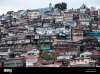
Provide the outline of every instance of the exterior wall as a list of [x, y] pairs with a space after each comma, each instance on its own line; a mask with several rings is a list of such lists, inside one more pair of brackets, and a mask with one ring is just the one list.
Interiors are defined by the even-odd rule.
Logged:
[[73, 19], [73, 13], [65, 13], [64, 16], [64, 20], [67, 21], [72, 21]]
[[22, 67], [23, 65], [22, 59], [14, 59], [16, 60], [12, 59], [14, 60], [5, 60], [4, 63], [4, 67]]
[[88, 33], [87, 36], [93, 36], [97, 38], [100, 43], [100, 37], [99, 33], [100, 33], [98, 29], [96, 33], [96, 31]]
[[85, 13], [86, 9], [80, 9], [80, 13]]
[[55, 16], [53, 17], [57, 20], [54, 21], [59, 22], [59, 21], [62, 22], [63, 20], [63, 16]]
[[40, 14], [38, 11], [29, 11], [28, 13], [28, 17], [31, 19], [37, 19]]
[[95, 62], [95, 60], [90, 59], [86, 58], [88, 59], [82, 58], [84, 59], [81, 59], [70, 61], [70, 65], [75, 65], [84, 64], [82, 65], [89, 64], [91, 62]]
[[83, 36], [73, 36], [73, 40], [76, 41], [83, 39]]
[[64, 59], [71, 59], [73, 57], [71, 56], [66, 55], [64, 56], [59, 56], [58, 55], [57, 60]]
[[77, 41], [83, 39], [83, 31], [81, 30], [72, 30], [73, 32], [72, 31], [73, 40]]
[[30, 51], [28, 51], [26, 55], [29, 55], [37, 57], [39, 56], [39, 50], [35, 49], [34, 49]]
[[100, 9], [98, 9], [98, 15], [100, 15]]
[[98, 26], [95, 22], [93, 25], [92, 23], [92, 28], [97, 28]]
[[8, 52], [0, 52], [0, 58], [7, 58], [8, 56]]
[[51, 46], [41, 46], [41, 50], [51, 50]]
[[11, 40], [7, 41], [7, 44], [21, 44], [30, 43], [30, 39], [23, 39], [21, 40], [13, 40], [15, 41]]
[[100, 29], [100, 24], [98, 24], [98, 29]]
[[27, 57], [26, 58], [26, 67], [33, 67], [34, 63], [37, 63], [38, 62], [38, 58], [33, 56], [29, 56]]
[[85, 25], [89, 25], [90, 17], [87, 13], [82, 13], [84, 14], [79, 14], [79, 20], [81, 24]]
[[80, 21], [81, 24], [84, 25], [89, 25], [89, 22], [84, 21]]

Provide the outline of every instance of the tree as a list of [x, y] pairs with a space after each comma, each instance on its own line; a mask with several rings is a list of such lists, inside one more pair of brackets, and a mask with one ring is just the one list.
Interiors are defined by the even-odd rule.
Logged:
[[98, 42], [97, 45], [97, 47], [100, 47], [100, 42]]
[[15, 56], [13, 52], [12, 52], [8, 54], [10, 55], [9, 56], [10, 58], [14, 58]]
[[42, 59], [47, 60], [49, 60], [56, 59], [57, 53], [43, 53], [40, 55]]
[[42, 47], [38, 44], [37, 43], [36, 48], [40, 50], [41, 48]]
[[63, 2], [61, 3], [54, 4], [56, 5], [54, 7], [58, 9], [59, 11], [64, 10], [67, 8], [67, 4]]
[[41, 58], [47, 60], [51, 60], [52, 59], [52, 55], [44, 53], [42, 55], [41, 53]]
[[67, 8], [67, 4], [62, 2], [62, 10], [65, 10]]

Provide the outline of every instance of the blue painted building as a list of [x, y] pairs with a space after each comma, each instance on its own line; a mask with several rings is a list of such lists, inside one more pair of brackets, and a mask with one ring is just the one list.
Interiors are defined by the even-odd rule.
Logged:
[[100, 43], [100, 32], [89, 32], [88, 31], [87, 36], [93, 36], [97, 38]]

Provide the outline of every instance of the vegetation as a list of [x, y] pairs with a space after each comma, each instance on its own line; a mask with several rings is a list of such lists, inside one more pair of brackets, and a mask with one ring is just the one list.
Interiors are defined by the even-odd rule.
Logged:
[[15, 56], [13, 52], [12, 52], [8, 54], [10, 55], [9, 56], [10, 58], [14, 58]]
[[61, 3], [54, 4], [56, 5], [54, 7], [61, 11], [61, 10], [65, 10], [67, 8], [67, 4], [63, 2]]
[[51, 60], [55, 59], [56, 55], [56, 53], [43, 53], [39, 56], [43, 59], [46, 60]]
[[100, 42], [98, 42], [97, 45], [97, 47], [100, 47]]
[[41, 58], [47, 60], [51, 60], [52, 58], [53, 57], [49, 54], [41, 54]]
[[40, 50], [41, 48], [42, 47], [38, 44], [37, 43], [36, 48]]

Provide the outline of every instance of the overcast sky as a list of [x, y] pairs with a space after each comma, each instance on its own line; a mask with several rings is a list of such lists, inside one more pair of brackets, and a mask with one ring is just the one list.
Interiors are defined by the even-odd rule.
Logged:
[[50, 2], [53, 6], [57, 3], [64, 2], [68, 4], [68, 9], [73, 8], [79, 8], [83, 3], [87, 5], [88, 7], [95, 6], [97, 9], [100, 8], [100, 0], [0, 0], [0, 15], [4, 13], [4, 15], [7, 11], [11, 11], [11, 10], [15, 11], [23, 9], [27, 10], [25, 9], [30, 9], [43, 8], [48, 7], [48, 6]]

